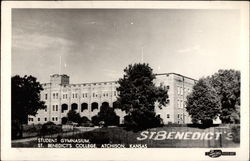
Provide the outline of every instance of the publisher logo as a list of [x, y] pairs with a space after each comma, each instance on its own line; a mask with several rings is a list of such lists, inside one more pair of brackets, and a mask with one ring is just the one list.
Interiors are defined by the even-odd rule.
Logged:
[[207, 155], [212, 158], [216, 158], [221, 156], [224, 155], [231, 156], [235, 156], [236, 154], [236, 152], [222, 152], [222, 150], [210, 150], [209, 152], [205, 152], [205, 155]]

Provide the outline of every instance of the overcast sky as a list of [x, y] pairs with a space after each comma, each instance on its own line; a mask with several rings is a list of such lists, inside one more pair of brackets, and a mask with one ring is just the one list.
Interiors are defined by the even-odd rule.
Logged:
[[[50, 74], [59, 73], [61, 68], [61, 73], [69, 75], [71, 83], [80, 83], [118, 80], [123, 74], [123, 69], [131, 63], [140, 63], [142, 59], [152, 67], [155, 73], [163, 73], [174, 72], [197, 79], [203, 76], [211, 75], [219, 69], [240, 69], [240, 42], [240, 16], [238, 10], [178, 10], [174, 9], [154, 10], [135, 10], [116, 9], [118, 10], [102, 9], [14, 9], [12, 12], [12, 75], [33, 75], [42, 83], [49, 82], [49, 78]], [[61, 57], [61, 67], [60, 66], [60, 55]]]

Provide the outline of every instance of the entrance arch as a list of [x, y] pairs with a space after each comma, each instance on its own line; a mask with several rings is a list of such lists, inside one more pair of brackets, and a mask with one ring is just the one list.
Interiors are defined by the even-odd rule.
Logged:
[[91, 111], [96, 110], [94, 109], [98, 109], [98, 103], [97, 102], [93, 102], [91, 105]]
[[81, 112], [83, 112], [83, 111], [88, 109], [88, 104], [86, 103], [82, 103], [81, 106]]
[[78, 109], [78, 105], [75, 103], [74, 102], [71, 106], [71, 110], [77, 110]]

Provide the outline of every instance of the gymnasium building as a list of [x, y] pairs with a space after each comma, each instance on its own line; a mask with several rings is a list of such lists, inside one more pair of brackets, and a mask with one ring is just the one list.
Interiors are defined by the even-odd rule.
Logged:
[[[120, 118], [120, 123], [122, 124], [124, 120], [125, 112], [115, 107], [116, 104], [114, 103], [117, 99], [118, 95], [118, 91], [116, 89], [119, 85], [117, 81], [103, 82], [88, 83], [74, 84], [70, 84], [70, 77], [64, 74], [63, 75], [55, 74], [50, 76], [50, 82], [42, 84], [44, 89], [41, 93], [41, 99], [45, 102], [46, 108], [38, 111], [36, 116], [29, 116], [28, 120], [28, 124], [42, 124], [50, 121], [56, 124], [61, 124], [62, 118], [67, 117], [67, 113], [72, 109], [76, 110], [81, 116], [87, 116], [90, 120], [94, 116], [100, 111], [100, 107], [104, 104], [108, 105], [114, 108], [116, 113]], [[186, 96], [192, 91], [192, 87], [196, 82], [196, 80], [179, 74], [173, 73], [164, 73], [162, 74], [157, 74], [156, 76], [155, 83], [157, 86], [162, 85], [166, 86], [168, 88], [169, 102], [166, 106], [161, 109], [156, 105], [155, 112], [160, 115], [163, 120], [164, 124], [172, 123], [176, 123], [181, 124], [191, 123], [191, 119], [185, 109]]]

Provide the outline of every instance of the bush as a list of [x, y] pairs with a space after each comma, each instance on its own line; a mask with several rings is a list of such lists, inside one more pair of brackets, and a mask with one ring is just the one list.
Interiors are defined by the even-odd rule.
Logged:
[[240, 143], [240, 125], [235, 125], [237, 126], [233, 126], [231, 130], [232, 132], [233, 138], [233, 142], [238, 143]]
[[133, 115], [126, 115], [124, 118], [124, 123], [127, 128], [127, 129], [131, 129], [135, 131], [138, 131], [149, 128], [159, 127], [163, 125], [163, 122], [159, 115], [155, 115], [155, 113], [150, 111], [144, 111], [146, 112], [139, 111], [135, 111], [134, 110]]
[[87, 118], [89, 117], [84, 116], [82, 118], [81, 116], [80, 123], [89, 123], [91, 121]]
[[12, 120], [11, 133], [11, 138], [13, 139], [17, 139], [22, 137], [22, 127], [20, 126], [22, 126], [20, 122], [16, 120]]
[[56, 125], [52, 122], [48, 122], [44, 124], [43, 124], [41, 129], [40, 131], [40, 135], [45, 136], [43, 135], [48, 135], [62, 132], [62, 130], [61, 126], [58, 126]]
[[68, 122], [68, 118], [67, 117], [63, 117], [62, 120], [62, 124], [64, 125]]

